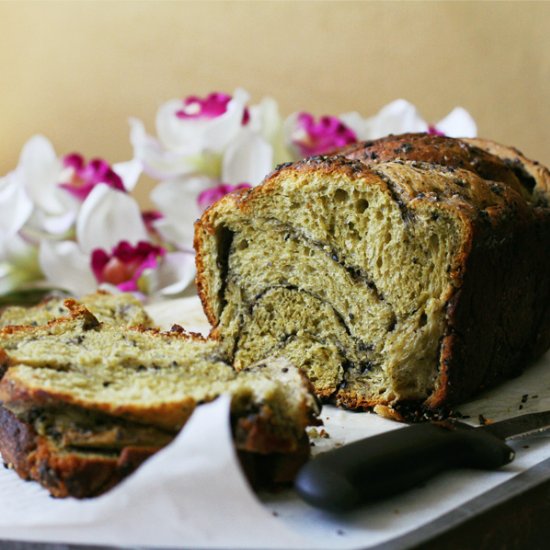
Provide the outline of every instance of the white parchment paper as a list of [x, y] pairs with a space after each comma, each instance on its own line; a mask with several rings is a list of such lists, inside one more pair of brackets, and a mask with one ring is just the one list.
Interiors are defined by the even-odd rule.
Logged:
[[[22, 482], [11, 470], [0, 470], [0, 538], [58, 542], [119, 545], [200, 548], [281, 548], [296, 549], [363, 548], [392, 539], [435, 519], [472, 498], [499, 485], [550, 456], [550, 437], [541, 436], [520, 440], [513, 444], [517, 454], [516, 461], [496, 472], [462, 470], [445, 474], [414, 490], [348, 515], [335, 515], [317, 510], [300, 501], [292, 491], [257, 496], [251, 492], [239, 468], [232, 446], [228, 417], [229, 403], [225, 396], [210, 404], [199, 407], [175, 441], [150, 459], [124, 482], [103, 496], [85, 501], [52, 499], [38, 484]], [[461, 407], [461, 412], [477, 425], [479, 413], [492, 420], [550, 408], [550, 356], [548, 355], [520, 377]], [[325, 406], [322, 415], [328, 437], [313, 436], [315, 454], [389, 429], [401, 429], [401, 425], [368, 413], [352, 413]], [[155, 320], [167, 328], [177, 321], [191, 331], [207, 332], [208, 327], [197, 299], [193, 297], [154, 305], [149, 308]]]

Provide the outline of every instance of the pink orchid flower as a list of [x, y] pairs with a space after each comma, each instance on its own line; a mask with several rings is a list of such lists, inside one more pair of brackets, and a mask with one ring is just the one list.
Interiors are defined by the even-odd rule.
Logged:
[[126, 191], [122, 178], [117, 174], [105, 160], [98, 158], [92, 159], [86, 164], [83, 156], [78, 153], [72, 153], [64, 157], [63, 163], [66, 168], [71, 168], [73, 172], [70, 182], [65, 183], [61, 183], [60, 187], [66, 190], [81, 201], [85, 200], [92, 190], [97, 184], [104, 183], [111, 187], [122, 191]]
[[139, 280], [146, 269], [154, 269], [158, 267], [159, 261], [166, 253], [165, 249], [145, 241], [140, 241], [134, 246], [126, 241], [121, 241], [109, 253], [102, 249], [96, 249], [92, 251], [91, 260], [91, 267], [98, 283], [108, 283], [113, 285], [123, 292], [134, 292], [139, 291]]
[[251, 185], [247, 183], [241, 183], [236, 185], [224, 184], [222, 183], [215, 187], [204, 190], [198, 195], [197, 202], [200, 209], [205, 210], [224, 196], [232, 192], [237, 190], [251, 188]]
[[323, 154], [357, 141], [356, 133], [347, 126], [343, 121], [336, 117], [332, 116], [322, 116], [317, 123], [313, 116], [308, 113], [303, 112], [298, 114], [296, 120], [297, 128], [293, 137], [292, 142], [298, 149], [302, 156], [309, 156]]
[[[216, 118], [226, 113], [229, 103], [232, 99], [231, 95], [219, 92], [214, 92], [203, 98], [192, 95], [183, 100], [184, 107], [176, 112], [176, 117], [183, 119], [209, 119]], [[250, 114], [248, 108], [245, 108], [243, 114], [242, 125], [246, 125], [250, 119]]]

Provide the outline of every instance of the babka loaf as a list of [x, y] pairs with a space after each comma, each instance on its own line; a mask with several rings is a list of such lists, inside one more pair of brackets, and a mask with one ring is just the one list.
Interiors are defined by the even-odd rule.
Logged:
[[203, 305], [226, 359], [240, 369], [267, 356], [285, 356], [305, 371], [319, 396], [351, 409], [371, 409], [394, 418], [412, 418], [440, 412], [486, 387], [517, 373], [550, 346], [550, 180], [548, 170], [511, 149], [480, 140], [461, 140], [423, 134], [408, 134], [354, 145], [335, 154], [282, 165], [255, 189], [229, 195], [211, 207], [196, 224], [197, 284]]
[[37, 327], [9, 326], [0, 331], [0, 367], [4, 372], [0, 385], [1, 418], [0, 423], [0, 453], [22, 477], [37, 480], [55, 496], [87, 497], [101, 493], [132, 471], [148, 456], [172, 440], [197, 405], [227, 393], [231, 398], [231, 419], [236, 448], [242, 454], [247, 465], [253, 465], [256, 457], [271, 469], [268, 474], [274, 482], [288, 481], [297, 467], [307, 459], [309, 448], [305, 428], [316, 420], [318, 407], [307, 380], [300, 371], [283, 359], [265, 360], [238, 373], [222, 359], [217, 342], [186, 333], [179, 326], [168, 332], [135, 328], [121, 329], [106, 323], [102, 324], [85, 307], [67, 299], [71, 314]]
[[[99, 291], [82, 297], [78, 300], [101, 322], [113, 323], [120, 326], [134, 326], [153, 327], [153, 323], [140, 301], [130, 293], [113, 294], [103, 291]], [[34, 326], [45, 324], [54, 319], [68, 315], [69, 311], [64, 304], [66, 297], [47, 297], [37, 305], [32, 307], [11, 306], [4, 309], [0, 316], [0, 328], [10, 325], [29, 325]]]

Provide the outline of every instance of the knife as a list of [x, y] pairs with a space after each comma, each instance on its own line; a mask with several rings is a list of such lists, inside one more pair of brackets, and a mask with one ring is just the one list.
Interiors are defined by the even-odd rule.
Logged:
[[326, 510], [339, 512], [351, 510], [371, 501], [393, 495], [419, 484], [441, 472], [456, 468], [496, 469], [514, 459], [515, 453], [504, 441], [511, 438], [542, 432], [550, 427], [550, 410], [520, 416], [475, 428], [464, 423], [452, 420], [412, 425], [358, 441], [319, 455], [304, 466], [299, 472], [295, 482], [296, 491], [309, 504]]

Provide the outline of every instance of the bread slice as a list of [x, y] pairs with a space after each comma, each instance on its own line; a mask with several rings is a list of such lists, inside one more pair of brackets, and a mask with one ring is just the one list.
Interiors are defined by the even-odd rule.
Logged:
[[[103, 291], [98, 292], [83, 296], [79, 301], [101, 322], [106, 322], [116, 324], [120, 326], [133, 326], [154, 327], [153, 322], [138, 299], [129, 293], [113, 294]], [[11, 325], [26, 325], [35, 326], [45, 324], [54, 319], [68, 315], [69, 311], [64, 304], [66, 297], [57, 297], [53, 296], [45, 299], [36, 306], [30, 307], [11, 306], [4, 309], [0, 316], [0, 328]]]
[[[237, 449], [247, 454], [289, 457], [288, 464], [307, 459], [305, 427], [315, 422], [318, 406], [303, 375], [284, 360], [267, 360], [238, 373], [220, 357], [217, 344], [187, 333], [177, 326], [170, 333], [136, 328], [120, 329], [112, 325], [100, 323], [87, 309], [73, 301], [66, 300], [72, 315], [37, 327], [7, 327], [0, 331], [1, 361], [5, 373], [0, 383], [0, 400], [10, 422], [33, 443], [25, 452], [25, 445], [15, 445], [10, 434], [0, 434], [0, 449], [22, 475], [39, 481], [57, 496], [90, 496], [111, 486], [153, 452], [168, 443], [185, 423], [197, 405], [210, 401], [222, 394], [231, 395], [231, 420]], [[101, 482], [89, 481], [79, 471], [97, 467], [102, 471]]]
[[549, 278], [550, 212], [543, 180], [527, 184], [504, 160], [464, 141], [425, 135], [405, 135], [361, 144], [342, 151], [352, 159], [339, 156], [316, 157], [280, 167], [255, 189], [227, 196], [208, 210], [196, 224], [197, 282], [203, 305], [226, 356], [239, 369], [270, 355], [283, 356], [303, 368], [320, 396], [352, 409], [371, 409], [400, 419], [436, 411], [462, 400], [489, 385], [519, 372], [531, 358], [545, 351], [550, 344], [550, 282]]
[[132, 472], [147, 458], [161, 447], [137, 447], [129, 445], [116, 452], [103, 449], [97, 451], [92, 448], [83, 450], [63, 447], [58, 444], [55, 437], [38, 434], [31, 423], [24, 422], [4, 407], [0, 405], [0, 450], [5, 464], [16, 471], [22, 479], [39, 481], [54, 497], [67, 497], [84, 498], [98, 495], [111, 488]]

